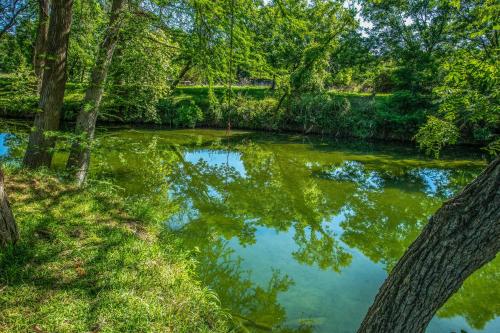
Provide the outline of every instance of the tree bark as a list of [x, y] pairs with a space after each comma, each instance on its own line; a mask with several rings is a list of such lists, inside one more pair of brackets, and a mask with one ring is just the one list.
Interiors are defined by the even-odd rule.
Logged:
[[8, 244], [15, 244], [18, 239], [18, 232], [14, 217], [11, 211], [9, 203], [4, 188], [4, 177], [3, 172], [0, 167], [0, 247], [4, 247]]
[[48, 43], [46, 51], [45, 64], [40, 95], [39, 107], [41, 112], [36, 115], [34, 123], [34, 127], [30, 135], [28, 146], [23, 163], [24, 167], [34, 168], [45, 166], [49, 167], [52, 159], [53, 151], [55, 144], [55, 138], [46, 132], [54, 131], [59, 129], [60, 117], [64, 94], [67, 76], [66, 74], [67, 52], [72, 16], [72, 10], [73, 0], [53, 0], [52, 3], [49, 24], [48, 39]]
[[189, 59], [185, 64], [181, 70], [179, 74], [175, 80], [174, 80], [170, 86], [170, 93], [174, 93], [173, 92], [180, 82], [185, 76], [190, 69], [191, 69], [193, 64], [193, 60], [191, 59]]
[[49, 22], [49, 0], [38, 0], [39, 6], [39, 14], [37, 32], [36, 41], [34, 51], [33, 62], [35, 75], [37, 79], [38, 92], [40, 92], [43, 73], [45, 62], [45, 54], [47, 43], [48, 32]]
[[399, 261], [382, 286], [357, 333], [377, 332], [410, 332], [415, 333], [424, 332], [429, 322], [437, 311], [461, 286], [466, 278], [479, 268], [493, 259], [500, 249], [500, 157], [488, 166], [486, 170], [464, 189], [459, 195], [445, 203], [431, 218], [428, 224]]
[[97, 117], [104, 90], [104, 86], [109, 68], [118, 39], [121, 23], [121, 18], [125, 4], [125, 0], [113, 0], [108, 29], [103, 40], [92, 72], [91, 79], [84, 98], [83, 106], [78, 115], [75, 131], [76, 137], [71, 149], [67, 164], [67, 169], [75, 174], [73, 175], [80, 186], [85, 181], [90, 161], [90, 146], [93, 140], [95, 131]]

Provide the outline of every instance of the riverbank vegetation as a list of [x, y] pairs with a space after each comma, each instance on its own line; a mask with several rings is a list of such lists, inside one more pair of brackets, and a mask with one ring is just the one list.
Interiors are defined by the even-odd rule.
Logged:
[[[493, 154], [498, 146], [498, 35], [495, 20], [499, 10], [493, 1], [370, 2], [350, 6], [332, 1], [318, 2], [309, 7], [304, 1], [272, 1], [263, 3], [247, 0], [211, 3], [200, 1], [157, 1], [126, 4], [119, 2], [102, 6], [96, 1], [75, 1], [68, 53], [68, 81], [62, 119], [75, 121], [80, 109], [87, 105], [83, 98], [93, 70], [101, 70], [97, 85], [103, 89], [104, 97], [99, 97], [98, 120], [131, 123], [150, 123], [173, 127], [232, 127], [268, 130], [281, 130], [320, 133], [341, 137], [377, 138], [416, 141], [426, 153], [437, 155], [442, 146], [457, 143], [472, 143], [487, 146]], [[35, 4], [30, 4], [15, 21], [15, 26], [2, 35], [0, 72], [9, 73], [0, 79], [0, 110], [4, 115], [15, 116], [32, 115], [37, 105], [37, 80], [32, 69], [35, 51], [33, 38], [40, 35]], [[102, 59], [95, 58], [107, 49], [111, 51]], [[99, 43], [103, 37], [113, 41], [105, 45]], [[122, 17], [115, 28], [113, 15]], [[105, 67], [92, 67], [95, 61]], [[200, 87], [185, 87], [186, 83]]]
[[[189, 254], [163, 226], [169, 209], [168, 157], [182, 155], [177, 147], [167, 146], [170, 156], [162, 156], [155, 143], [137, 148], [134, 156], [143, 157], [141, 179], [147, 198], [121, 196], [118, 185], [101, 175], [88, 177], [93, 155], [98, 154], [97, 123], [151, 124], [166, 128], [225, 128], [228, 145], [232, 129], [247, 129], [320, 135], [324, 137], [397, 140], [411, 142], [429, 157], [438, 159], [444, 147], [462, 143], [480, 147], [492, 164], [480, 176], [436, 213], [390, 274], [358, 332], [423, 331], [436, 312], [475, 270], [494, 258], [500, 248], [499, 200], [500, 167], [499, 50], [500, 5], [494, 0], [365, 1], [307, 0], [108, 0], [17, 0], [0, 2], [0, 116], [33, 119], [27, 137], [15, 136], [13, 140], [22, 140], [19, 156], [9, 156], [0, 169], [0, 243], [4, 248], [0, 256], [1, 330], [22, 331], [29, 327], [36, 331], [217, 331], [259, 329], [272, 330], [235, 312], [231, 319], [214, 295], [197, 281]], [[279, 290], [290, 284], [287, 278], [273, 278], [267, 293], [254, 289], [275, 302]], [[312, 187], [299, 190], [300, 198], [321, 208], [321, 195]], [[316, 212], [304, 220], [303, 230], [324, 230]], [[201, 194], [219, 202], [212, 186]], [[301, 321], [292, 331], [310, 331]], [[226, 173], [223, 185], [230, 186], [232, 173]], [[314, 163], [302, 167], [314, 176]], [[260, 166], [244, 171], [251, 173], [265, 165], [263, 154]], [[344, 180], [358, 181], [348, 170]], [[366, 182], [378, 190], [376, 177]], [[351, 212], [339, 210], [338, 214], [348, 216]], [[421, 293], [422, 284], [430, 294]], [[5, 187], [3, 172], [7, 165]], [[62, 130], [62, 120], [69, 124]]]
[[6, 332], [90, 332], [169, 332], [226, 332], [229, 328], [229, 318], [222, 310], [216, 295], [197, 282], [193, 271], [195, 263], [170, 234], [161, 226], [161, 222], [150, 215], [137, 216], [137, 212], [145, 210], [145, 201], [126, 201], [117, 187], [105, 182], [97, 182], [82, 190], [61, 180], [52, 173], [44, 171], [26, 173], [15, 168], [8, 170], [6, 188], [20, 228], [20, 238], [16, 246], [0, 253], [0, 330]]

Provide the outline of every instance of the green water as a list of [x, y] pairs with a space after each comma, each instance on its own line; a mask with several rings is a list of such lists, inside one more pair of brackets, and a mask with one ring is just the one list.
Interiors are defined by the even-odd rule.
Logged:
[[[100, 133], [91, 168], [91, 178], [111, 179], [139, 203], [144, 202], [145, 215], [152, 202], [158, 214], [164, 216], [166, 227], [173, 231], [198, 263], [199, 279], [216, 292], [223, 306], [245, 323], [250, 331], [261, 332], [257, 327], [269, 327], [278, 332], [355, 332], [384, 279], [407, 247], [417, 236], [431, 214], [448, 198], [458, 191], [484, 168], [485, 162], [470, 152], [460, 150], [450, 151], [440, 160], [426, 159], [412, 147], [386, 143], [340, 142], [290, 135], [272, 135], [233, 131], [228, 138], [224, 131], [208, 130], [155, 131], [151, 130], [115, 130]], [[500, 332], [500, 260], [496, 259], [470, 277], [462, 288], [438, 313], [429, 326], [428, 332]], [[0, 156], [21, 154], [10, 142], [0, 135]], [[60, 153], [55, 158], [55, 168], [64, 165], [65, 155]]]

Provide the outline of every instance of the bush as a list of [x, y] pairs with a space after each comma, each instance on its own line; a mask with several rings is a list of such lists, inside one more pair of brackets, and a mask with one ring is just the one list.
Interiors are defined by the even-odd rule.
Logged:
[[289, 121], [297, 126], [301, 126], [306, 133], [314, 129], [324, 131], [338, 135], [347, 131], [348, 124], [348, 120], [347, 116], [350, 112], [351, 108], [349, 100], [344, 97], [335, 97], [327, 93], [316, 94], [312, 93], [307, 93], [295, 98], [291, 99], [289, 107]]
[[194, 128], [200, 122], [204, 119], [204, 115], [200, 107], [198, 107], [194, 101], [189, 98], [183, 97], [172, 98], [166, 99], [161, 101], [160, 108], [162, 111], [162, 122], [165, 123], [170, 124], [176, 127], [187, 127]]
[[38, 100], [37, 87], [37, 81], [32, 71], [25, 65], [21, 64], [17, 70], [13, 75], [10, 88], [13, 96], [9, 100], [9, 107], [17, 113], [30, 112], [37, 109]]
[[236, 126], [246, 128], [272, 130], [276, 130], [279, 128], [279, 124], [282, 117], [282, 112], [276, 110], [277, 104], [276, 99], [270, 98], [266, 98], [262, 100], [247, 99], [241, 96], [235, 99], [235, 103], [233, 112], [234, 116], [232, 122]]
[[401, 139], [409, 139], [415, 135], [417, 130], [425, 123], [426, 117], [434, 108], [430, 101], [430, 96], [415, 93], [405, 90], [395, 92], [382, 106], [376, 108], [376, 115], [377, 125], [379, 132], [379, 136], [386, 138]]

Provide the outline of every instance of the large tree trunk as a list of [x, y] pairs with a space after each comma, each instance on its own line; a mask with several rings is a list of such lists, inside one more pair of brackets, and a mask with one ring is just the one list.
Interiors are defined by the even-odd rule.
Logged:
[[433, 216], [420, 235], [408, 249], [383, 284], [357, 333], [376, 332], [410, 332], [415, 333], [424, 332], [429, 322], [437, 311], [461, 286], [466, 278], [479, 268], [493, 259], [500, 249], [500, 158], [496, 158], [488, 168], [462, 191], [459, 195], [445, 203]]
[[49, 22], [49, 0], [38, 0], [39, 6], [39, 14], [37, 32], [36, 41], [34, 51], [33, 62], [35, 75], [37, 78], [38, 88], [38, 92], [40, 92], [44, 66], [45, 64], [45, 54], [47, 43], [48, 32]]
[[0, 167], [0, 247], [5, 247], [8, 243], [15, 244], [18, 239], [18, 232], [14, 218], [12, 213], [10, 207], [6, 194], [4, 190], [4, 177], [2, 171]]
[[34, 123], [34, 127], [30, 135], [28, 146], [23, 162], [24, 166], [31, 168], [36, 168], [41, 166], [45, 166], [49, 167], [52, 159], [53, 151], [55, 144], [55, 138], [46, 132], [54, 131], [59, 129], [60, 117], [65, 88], [66, 77], [67, 50], [72, 17], [72, 10], [73, 0], [53, 0], [52, 2], [49, 22], [48, 43], [46, 51], [45, 63], [39, 105], [41, 112], [36, 115]]
[[75, 131], [77, 135], [71, 149], [67, 164], [67, 168], [74, 173], [77, 182], [80, 186], [85, 180], [90, 162], [90, 146], [93, 140], [95, 131], [97, 117], [104, 89], [104, 86], [109, 68], [118, 39], [121, 22], [121, 16], [125, 4], [125, 0], [113, 0], [110, 18], [109, 26], [97, 56], [95, 65], [92, 72], [91, 79], [84, 98], [83, 106], [78, 115]]

